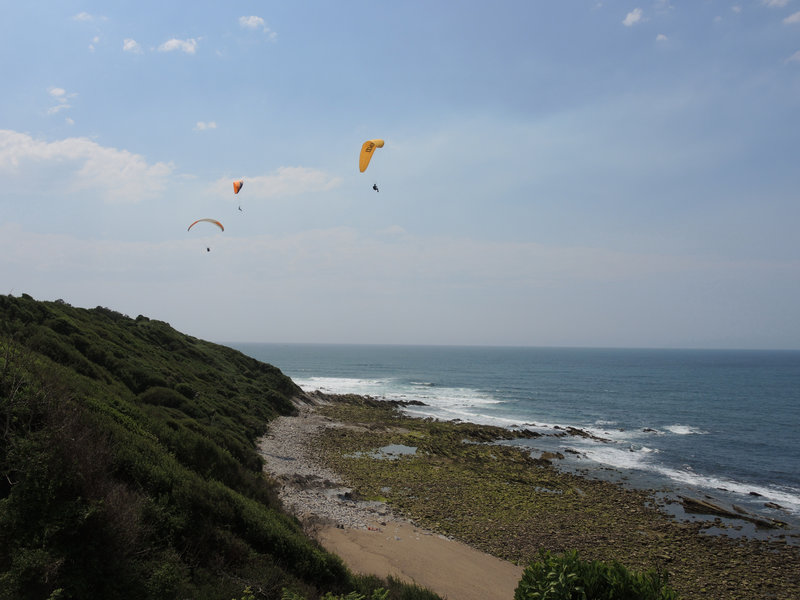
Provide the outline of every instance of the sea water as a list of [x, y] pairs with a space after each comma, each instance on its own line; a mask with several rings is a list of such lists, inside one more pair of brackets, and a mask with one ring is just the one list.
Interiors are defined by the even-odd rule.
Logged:
[[381, 399], [424, 402], [406, 409], [410, 414], [509, 427], [525, 427], [548, 435], [573, 426], [595, 437], [549, 435], [517, 443], [529, 445], [533, 453], [547, 451], [564, 453], [563, 466], [591, 474], [615, 473], [633, 485], [668, 489], [698, 497], [708, 496], [787, 523], [796, 531], [800, 524], [800, 351], [676, 350], [264, 344], [228, 344], [253, 357], [277, 366], [305, 390], [366, 395]]

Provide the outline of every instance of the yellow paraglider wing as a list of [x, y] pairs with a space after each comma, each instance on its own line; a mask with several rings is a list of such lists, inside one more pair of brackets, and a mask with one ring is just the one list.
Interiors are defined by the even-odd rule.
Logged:
[[238, 180], [240, 181], [234, 181], [233, 184], [234, 193], [237, 195], [243, 186], [243, 180]]
[[369, 164], [375, 148], [382, 148], [384, 145], [384, 140], [379, 139], [365, 141], [362, 147], [359, 159], [359, 166], [360, 172], [364, 172]]
[[223, 232], [224, 230], [224, 226], [218, 221], [213, 219], [207, 218], [201, 218], [203, 219], [199, 219], [194, 222], [188, 227], [187, 231], [191, 230], [192, 227], [198, 223], [203, 222], [208, 222], [213, 224], [220, 228]]

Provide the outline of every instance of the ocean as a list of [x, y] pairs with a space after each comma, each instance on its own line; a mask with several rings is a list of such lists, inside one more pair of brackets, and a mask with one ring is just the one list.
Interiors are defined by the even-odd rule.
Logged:
[[[543, 451], [560, 452], [566, 457], [556, 464], [588, 475], [616, 479], [628, 485], [658, 489], [736, 505], [754, 513], [788, 523], [795, 535], [800, 529], [800, 351], [609, 349], [281, 344], [227, 344], [278, 368], [305, 390], [357, 394], [392, 400], [421, 400], [425, 405], [405, 409], [413, 415], [529, 429], [552, 435], [567, 427], [579, 428], [599, 438], [548, 435], [516, 443], [528, 445], [535, 456]], [[770, 533], [746, 526], [739, 535], [769, 537]]]

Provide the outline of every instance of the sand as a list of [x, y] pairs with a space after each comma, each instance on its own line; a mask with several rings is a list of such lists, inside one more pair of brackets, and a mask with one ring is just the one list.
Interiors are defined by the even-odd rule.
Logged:
[[382, 577], [392, 576], [432, 590], [444, 598], [456, 600], [511, 600], [523, 572], [522, 568], [474, 549], [464, 544], [429, 532], [402, 521], [392, 521], [373, 530], [327, 527], [318, 531], [317, 538], [325, 548], [341, 557], [351, 570], [357, 573], [372, 574]]

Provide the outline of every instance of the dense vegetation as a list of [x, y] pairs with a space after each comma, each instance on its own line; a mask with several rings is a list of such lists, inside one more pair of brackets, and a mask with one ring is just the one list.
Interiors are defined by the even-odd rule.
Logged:
[[351, 575], [339, 560], [306, 537], [296, 521], [283, 512], [271, 483], [263, 475], [254, 442], [273, 417], [295, 411], [291, 399], [302, 392], [277, 369], [230, 349], [176, 332], [166, 323], [140, 316], [133, 319], [107, 308], [79, 309], [62, 302], [39, 302], [25, 295], [0, 297], [0, 598], [242, 598], [279, 598], [286, 594], [315, 599], [324, 594], [384, 595], [388, 598], [435, 598], [432, 594], [399, 583]]
[[532, 562], [526, 569], [515, 593], [514, 600], [586, 600], [597, 599], [620, 600], [678, 600], [678, 595], [668, 587], [664, 575], [654, 570], [642, 574], [630, 571], [616, 560], [609, 563], [581, 560], [576, 551], [566, 552], [559, 556], [542, 550], [540, 560]]

